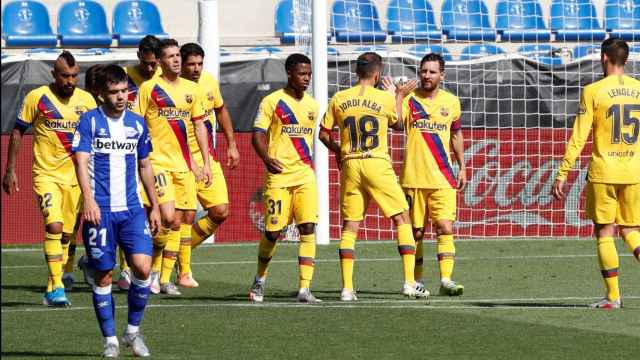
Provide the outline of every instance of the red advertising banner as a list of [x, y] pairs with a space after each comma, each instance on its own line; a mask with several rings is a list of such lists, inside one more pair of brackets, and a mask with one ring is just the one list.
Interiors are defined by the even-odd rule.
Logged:
[[[583, 192], [588, 156], [581, 157], [577, 165], [580, 171], [573, 171], [567, 182], [568, 198], [564, 201], [556, 201], [549, 195], [555, 172], [562, 158], [570, 130], [539, 128], [519, 129], [476, 129], [464, 131], [468, 187], [458, 198], [458, 219], [456, 230], [457, 236], [470, 238], [485, 237], [541, 237], [590, 236], [591, 226], [581, 210], [584, 202]], [[216, 242], [242, 242], [259, 240], [262, 224], [262, 183], [265, 169], [251, 147], [251, 133], [236, 134], [241, 158], [240, 166], [232, 171], [225, 165], [226, 145], [222, 136], [218, 138], [217, 154], [223, 165], [230, 196], [230, 215], [216, 235]], [[31, 172], [32, 141], [30, 136], [24, 136], [16, 170], [20, 184], [20, 192], [11, 196], [1, 195], [2, 244], [25, 243], [39, 243], [43, 236], [43, 222], [32, 191]], [[394, 238], [392, 224], [382, 216], [373, 203], [358, 237], [369, 240]], [[339, 174], [331, 158], [329, 198], [330, 204], [331, 239], [338, 239], [340, 226], [339, 209]], [[402, 160], [403, 136], [395, 133], [390, 140], [394, 165], [398, 171]], [[9, 136], [2, 135], [1, 165], [4, 176]]]

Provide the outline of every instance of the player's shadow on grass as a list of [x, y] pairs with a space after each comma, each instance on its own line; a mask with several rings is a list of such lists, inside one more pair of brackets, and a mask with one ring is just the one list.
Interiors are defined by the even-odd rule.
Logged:
[[36, 358], [72, 358], [76, 357], [81, 358], [92, 357], [96, 357], [96, 353], [78, 352], [46, 352], [24, 351], [2, 351], [1, 354], [2, 358], [9, 357], [7, 358], [14, 357], [27, 358], [31, 357]]
[[588, 305], [573, 304], [559, 303], [548, 303], [526, 302], [468, 302], [467, 304], [472, 306], [476, 306], [482, 308], [494, 308], [498, 307], [505, 308], [587, 308]]
[[[43, 294], [45, 290], [45, 285], [8, 285], [4, 284], [0, 287], [4, 292], [4, 290], [11, 291], [9, 290], [18, 291], [23, 291], [35, 293]], [[92, 292], [91, 288], [87, 286], [74, 286], [73, 290], [66, 292], [69, 293], [88, 293]]]
[[2, 307], [13, 307], [28, 306], [32, 306], [39, 305], [42, 303], [40, 302], [28, 302], [10, 301], [6, 301], [8, 302], [3, 302], [1, 303]]

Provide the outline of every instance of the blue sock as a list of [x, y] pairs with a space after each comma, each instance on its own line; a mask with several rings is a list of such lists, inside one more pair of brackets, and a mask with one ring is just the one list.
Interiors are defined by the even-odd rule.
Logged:
[[145, 280], [138, 279], [132, 274], [130, 287], [128, 293], [128, 325], [136, 327], [140, 325], [144, 314], [144, 310], [148, 301], [150, 290], [150, 285], [151, 281], [150, 277]]
[[92, 296], [94, 308], [96, 315], [103, 337], [108, 337], [116, 335], [114, 315], [115, 313], [115, 303], [113, 300], [111, 289], [111, 285], [104, 287], [93, 287], [93, 296]]

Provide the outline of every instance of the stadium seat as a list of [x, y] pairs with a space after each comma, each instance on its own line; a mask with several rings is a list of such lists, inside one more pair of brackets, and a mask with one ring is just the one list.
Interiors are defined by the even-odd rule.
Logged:
[[505, 53], [503, 49], [495, 45], [491, 44], [473, 44], [469, 45], [463, 49], [460, 56], [460, 60], [471, 60], [493, 55]]
[[102, 5], [92, 0], [86, 0], [84, 1], [71, 1], [64, 4], [60, 9], [58, 13], [58, 30], [61, 46], [110, 46], [112, 42], [112, 37], [107, 26], [107, 21], [105, 12]]
[[605, 29], [609, 32], [612, 37], [617, 37], [629, 41], [640, 41], [640, 0], [607, 0], [605, 7]]
[[[275, 33], [280, 39], [281, 44], [293, 44], [297, 35], [294, 22], [294, 11], [293, 0], [280, 0], [276, 7], [275, 24]], [[311, 24], [307, 24], [306, 28], [301, 29], [304, 33], [311, 34]], [[330, 41], [331, 37], [331, 33], [327, 33], [327, 40]]]
[[576, 59], [593, 54], [599, 54], [601, 49], [601, 45], [591, 44], [587, 44], [585, 45], [580, 45], [576, 46], [573, 50], [573, 58]]
[[270, 46], [259, 46], [255, 47], [252, 47], [247, 49], [248, 52], [261, 53], [265, 52], [268, 53], [274, 53], [281, 52], [283, 51], [279, 48]]
[[387, 28], [393, 43], [406, 41], [425, 40], [439, 40], [442, 36], [441, 31], [436, 27], [433, 9], [427, 0], [391, 0], [387, 8]]
[[551, 36], [550, 32], [546, 27], [544, 23], [542, 9], [538, 0], [500, 0], [496, 6], [496, 27], [497, 31], [501, 36], [501, 41], [549, 41]]
[[450, 39], [471, 41], [476, 40], [495, 41], [496, 37], [495, 31], [490, 25], [487, 7], [482, 0], [445, 0], [442, 6], [441, 13], [441, 20], [443, 33]]
[[447, 48], [437, 45], [418, 44], [418, 45], [413, 46], [407, 51], [411, 54], [417, 57], [421, 58], [425, 55], [430, 53], [434, 53], [441, 54], [445, 61], [452, 61], [453, 59], [450, 53]]
[[551, 7], [551, 29], [556, 35], [556, 41], [595, 41], [602, 40], [606, 37], [606, 33], [601, 27], [598, 21], [596, 11], [594, 6], [590, 0], [553, 0]]
[[636, 44], [634, 45], [630, 48], [630, 52], [632, 53], [636, 53], [640, 54], [640, 44]]
[[169, 35], [164, 32], [159, 11], [157, 7], [150, 1], [144, 0], [137, 1], [123, 0], [114, 7], [112, 26], [114, 36], [118, 41], [118, 46], [137, 46], [140, 40], [146, 35], [151, 34], [159, 38], [167, 38]]
[[384, 45], [377, 45], [373, 46], [364, 46], [356, 47], [353, 51], [357, 53], [368, 52], [387, 51], [389, 50], [389, 47]]
[[528, 45], [524, 45], [519, 48], [518, 52], [527, 57], [538, 62], [549, 65], [562, 65], [562, 59], [558, 55], [558, 49], [554, 48], [550, 45], [544, 44], [540, 45], [536, 44], [530, 44]]
[[36, 46], [57, 46], [57, 35], [52, 32], [49, 16], [47, 9], [42, 3], [35, 1], [13, 1], [4, 6], [2, 17], [2, 32], [7, 46], [29, 47]]
[[387, 34], [381, 28], [378, 12], [374, 5], [368, 0], [337, 0], [333, 3], [331, 15], [331, 26], [332, 30], [335, 34], [337, 42], [385, 42]]

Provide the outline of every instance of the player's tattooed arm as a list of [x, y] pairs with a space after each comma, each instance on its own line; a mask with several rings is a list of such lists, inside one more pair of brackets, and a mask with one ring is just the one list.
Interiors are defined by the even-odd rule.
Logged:
[[457, 130], [451, 133], [451, 142], [454, 154], [459, 167], [459, 170], [457, 178], [457, 187], [460, 191], [464, 191], [467, 185], [466, 171], [466, 167], [464, 159], [464, 142], [462, 132], [461, 130]]
[[151, 205], [151, 209], [148, 214], [149, 223], [151, 232], [155, 234], [160, 227], [161, 223], [159, 204], [159, 202], [155, 188], [152, 164], [149, 158], [138, 159], [138, 163], [140, 178]]
[[234, 137], [233, 124], [229, 113], [225, 106], [215, 109], [216, 115], [217, 120], [221, 127], [224, 135], [227, 142], [227, 166], [232, 169], [236, 168], [239, 163], [240, 157]]
[[268, 148], [266, 134], [264, 131], [258, 130], [254, 130], [252, 138], [252, 144], [257, 154], [263, 161], [268, 171], [274, 174], [282, 173], [283, 168], [283, 164], [278, 160], [269, 156], [268, 152]]
[[17, 127], [12, 131], [10, 139], [8, 151], [8, 155], [5, 173], [3, 179], [2, 186], [5, 193], [10, 195], [14, 192], [19, 191], [19, 186], [17, 176], [15, 173], [15, 168], [17, 157], [20, 147], [22, 138], [24, 131]]
[[99, 225], [101, 220], [101, 214], [97, 203], [94, 198], [91, 190], [89, 173], [88, 168], [88, 164], [91, 154], [87, 152], [76, 152], [75, 155], [76, 162], [75, 162], [77, 178], [82, 192], [83, 202], [83, 209], [82, 213], [84, 220], [96, 225]]

